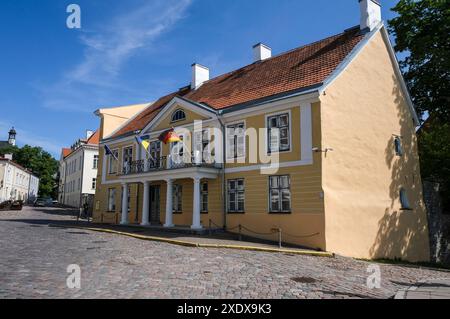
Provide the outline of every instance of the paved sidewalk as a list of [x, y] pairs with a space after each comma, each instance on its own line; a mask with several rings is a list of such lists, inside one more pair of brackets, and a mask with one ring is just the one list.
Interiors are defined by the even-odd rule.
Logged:
[[411, 287], [405, 290], [401, 290], [396, 294], [395, 299], [450, 299], [450, 278], [444, 279], [431, 279], [422, 281]]

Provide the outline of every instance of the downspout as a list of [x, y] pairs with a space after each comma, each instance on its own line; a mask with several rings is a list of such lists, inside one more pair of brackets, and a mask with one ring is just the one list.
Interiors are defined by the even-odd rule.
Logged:
[[226, 201], [226, 184], [225, 175], [226, 153], [226, 143], [225, 126], [220, 116], [222, 112], [220, 111], [219, 111], [216, 116], [221, 126], [222, 132], [222, 165], [223, 165], [221, 169], [222, 183], [222, 191], [223, 213], [223, 229], [226, 230], [227, 228], [227, 211], [226, 206], [227, 208]]

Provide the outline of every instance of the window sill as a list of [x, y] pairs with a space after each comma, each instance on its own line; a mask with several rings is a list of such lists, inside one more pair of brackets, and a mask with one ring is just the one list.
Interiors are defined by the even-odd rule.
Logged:
[[292, 211], [287, 211], [285, 212], [269, 212], [269, 214], [274, 215], [291, 215], [292, 213]]
[[228, 215], [241, 215], [245, 214], [245, 212], [227, 212]]
[[202, 215], [206, 215], [210, 213], [209, 212], [201, 212]]
[[184, 212], [173, 212], [174, 215], [180, 215]]

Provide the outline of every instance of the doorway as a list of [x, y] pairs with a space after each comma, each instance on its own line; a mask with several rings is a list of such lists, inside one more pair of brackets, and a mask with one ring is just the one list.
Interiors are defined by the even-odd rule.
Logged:
[[161, 224], [160, 219], [160, 186], [158, 185], [156, 186], [150, 186], [150, 221], [152, 225], [157, 225]]

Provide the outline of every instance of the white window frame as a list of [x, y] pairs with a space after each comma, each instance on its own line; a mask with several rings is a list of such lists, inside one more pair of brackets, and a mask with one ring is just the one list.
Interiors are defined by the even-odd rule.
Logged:
[[[245, 213], [245, 179], [243, 178], [237, 178], [235, 179], [228, 179], [227, 182], [227, 213], [230, 214], [234, 214]], [[230, 207], [230, 193], [233, 193], [235, 194], [235, 208], [233, 211]], [[239, 208], [239, 193], [243, 194], [243, 208], [241, 211]], [[231, 192], [230, 189], [230, 185], [231, 181], [235, 183], [235, 189]], [[238, 189], [238, 182], [242, 181], [243, 187], [242, 191]]]
[[[273, 113], [267, 114], [265, 116], [265, 146], [266, 154], [272, 154], [289, 153], [293, 151], [293, 147], [292, 130], [293, 130], [292, 123], [292, 113], [291, 109], [287, 109], [289, 110], [285, 110]], [[275, 152], [271, 152], [269, 148], [269, 118], [284, 115], [282, 114], [287, 114], [289, 118], [289, 127], [288, 125], [289, 131], [289, 150], [282, 150]]]
[[108, 212], [115, 212], [116, 210], [116, 188], [109, 188], [108, 191]]
[[[186, 113], [183, 109], [179, 108], [172, 112], [171, 117], [171, 123], [174, 123], [184, 121], [187, 119]], [[183, 117], [179, 119], [174, 119], [175, 115], [179, 114], [182, 113], [183, 115]]]
[[[113, 155], [108, 155], [109, 159], [108, 160], [108, 174], [111, 175], [119, 173], [117, 171], [119, 167], [119, 161], [115, 159]], [[118, 160], [119, 154], [119, 149], [114, 149], [110, 151], [116, 156]], [[113, 164], [114, 160], [116, 163], [116, 169], [114, 172], [112, 169]]]
[[134, 151], [133, 146], [126, 146], [122, 148], [122, 168], [124, 172], [126, 168], [126, 160], [125, 162], [126, 151], [131, 149], [131, 160], [129, 164], [130, 164], [130, 166], [134, 159]]
[[[245, 160], [247, 155], [247, 143], [246, 124], [246, 120], [240, 120], [233, 122], [225, 123], [225, 147], [226, 157], [227, 161], [236, 161]], [[228, 145], [228, 127], [233, 126], [235, 131], [236, 127], [237, 126], [241, 124], [243, 124], [244, 137], [243, 142], [243, 155], [238, 157], [237, 153], [235, 156], [230, 156], [230, 152]], [[233, 144], [233, 146], [236, 150], [237, 152], [237, 135], [233, 135], [235, 136], [235, 144]]]
[[94, 155], [93, 160], [93, 169], [98, 169], [99, 157], [99, 155]]
[[[291, 213], [292, 211], [292, 201], [291, 180], [291, 176], [287, 174], [283, 175], [275, 175], [269, 176], [268, 185], [268, 199], [269, 213], [274, 214], [284, 214]], [[276, 190], [274, 189], [278, 190], [279, 194], [279, 209], [277, 210], [273, 210], [272, 205], [272, 190]], [[289, 210], [283, 210], [283, 202], [282, 191], [284, 190], [289, 190]], [[287, 177], [289, 185], [288, 188], [281, 187], [280, 183], [280, 179], [283, 177]], [[272, 178], [278, 178], [278, 187], [272, 187]]]

